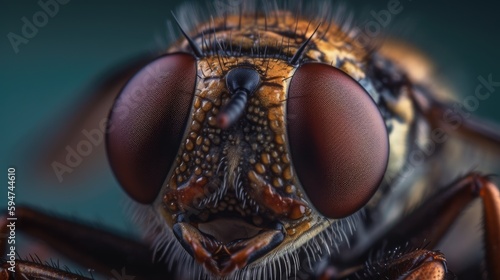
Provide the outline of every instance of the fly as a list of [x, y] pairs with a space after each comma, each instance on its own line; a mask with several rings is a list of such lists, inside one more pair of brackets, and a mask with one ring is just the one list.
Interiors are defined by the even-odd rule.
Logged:
[[[119, 77], [123, 85], [110, 109], [106, 136], [107, 154], [114, 173], [124, 190], [135, 202], [135, 220], [144, 230], [148, 244], [119, 237], [111, 233], [25, 208], [20, 212], [28, 233], [40, 235], [56, 248], [81, 256], [84, 264], [105, 273], [118, 265], [143, 279], [279, 279], [283, 277], [330, 279], [427, 279], [449, 279], [455, 275], [447, 266], [446, 256], [435, 247], [465, 207], [478, 197], [484, 205], [486, 269], [491, 279], [500, 279], [499, 256], [500, 199], [497, 188], [487, 173], [472, 172], [459, 178], [450, 177], [454, 169], [467, 165], [465, 157], [454, 163], [449, 160], [464, 142], [472, 140], [497, 159], [500, 154], [500, 135], [496, 129], [450, 114], [451, 107], [437, 97], [433, 89], [415, 78], [414, 69], [423, 65], [400, 62], [395, 54], [403, 52], [411, 56], [415, 52], [390, 41], [377, 50], [356, 39], [349, 25], [331, 20], [332, 14], [318, 19], [301, 12], [301, 7], [256, 9], [248, 0], [234, 11], [191, 26], [185, 20], [189, 11], [173, 16], [182, 37], [159, 56], [133, 65]], [[17, 267], [24, 277], [52, 276], [58, 279], [79, 279], [83, 277], [35, 262], [19, 261]], [[434, 147], [428, 155], [417, 154], [422, 147]], [[3, 270], [6, 279], [14, 276]], [[411, 164], [418, 159], [426, 164]]]

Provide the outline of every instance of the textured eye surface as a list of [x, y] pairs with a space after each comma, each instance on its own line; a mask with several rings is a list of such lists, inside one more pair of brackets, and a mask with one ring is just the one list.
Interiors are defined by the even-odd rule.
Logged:
[[387, 166], [389, 148], [387, 132], [383, 119], [376, 105], [366, 91], [352, 78], [340, 70], [325, 64], [308, 63], [299, 67], [292, 78], [289, 90], [287, 108], [288, 134], [292, 157], [298, 178], [310, 200], [319, 212], [330, 218], [341, 218], [350, 215], [365, 205], [377, 189]]
[[196, 59], [189, 54], [171, 54], [157, 59], [139, 71], [125, 86], [116, 100], [109, 118], [109, 132], [107, 136], [107, 153], [112, 168], [118, 180], [126, 192], [135, 200], [142, 203], [150, 203], [155, 199], [174, 160], [181, 140], [190, 110], [196, 78]]

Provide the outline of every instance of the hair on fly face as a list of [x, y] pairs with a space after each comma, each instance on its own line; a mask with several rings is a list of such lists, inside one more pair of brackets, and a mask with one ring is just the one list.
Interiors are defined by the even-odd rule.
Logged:
[[[241, 52], [241, 48], [237, 42], [226, 44], [215, 36], [215, 32], [228, 31], [230, 35], [232, 30], [241, 28], [241, 17], [254, 17], [256, 22], [259, 18], [264, 18], [265, 25], [264, 30], [271, 29], [276, 22], [282, 22], [291, 15], [296, 19], [293, 23], [289, 23], [294, 31], [289, 34], [283, 34], [283, 40], [273, 45], [260, 45], [259, 34], [252, 35], [256, 38], [256, 45], [250, 50], [256, 57], [283, 58], [283, 50], [289, 47], [286, 37], [290, 36], [294, 39], [301, 38], [304, 43], [313, 36], [304, 35], [322, 27], [314, 36], [323, 40], [325, 35], [334, 27], [339, 29], [338, 40], [355, 36], [358, 31], [355, 27], [354, 13], [350, 12], [346, 5], [340, 2], [318, 1], [312, 1], [305, 3], [301, 1], [288, 1], [234, 0], [218, 1], [200, 3], [190, 2], [183, 4], [172, 12], [172, 20], [167, 20], [167, 38], [159, 41], [165, 42], [169, 45], [178, 42], [182, 37], [188, 40], [192, 48], [195, 40], [201, 40], [201, 44], [197, 45], [193, 51], [196, 56], [210, 54], [219, 54], [223, 56], [233, 56], [237, 57], [245, 55]], [[214, 18], [223, 19], [225, 24], [229, 16], [240, 16], [240, 23], [235, 27], [224, 24], [214, 29]], [[370, 41], [363, 46], [368, 54], [376, 49], [376, 42]], [[298, 30], [298, 20], [307, 20], [309, 24], [305, 30]]]

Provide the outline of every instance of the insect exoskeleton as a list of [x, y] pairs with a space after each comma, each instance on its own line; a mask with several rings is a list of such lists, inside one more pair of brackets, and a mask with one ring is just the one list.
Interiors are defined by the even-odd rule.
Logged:
[[[234, 1], [212, 13], [214, 17], [202, 22], [188, 5], [174, 16], [182, 37], [158, 57], [145, 57], [109, 76], [98, 88], [86, 120], [97, 124], [106, 135], [107, 153], [113, 171], [126, 193], [134, 200], [135, 219], [145, 230], [144, 240], [125, 237], [99, 226], [93, 226], [23, 206], [16, 207], [16, 229], [43, 240], [50, 247], [79, 262], [89, 269], [113, 278], [162, 279], [395, 279], [452, 279], [455, 273], [468, 279], [487, 272], [489, 279], [500, 279], [500, 193], [488, 172], [497, 171], [500, 152], [500, 130], [491, 124], [477, 122], [461, 105], [446, 103], [436, 87], [434, 75], [409, 48], [387, 40], [377, 50], [359, 38], [359, 30], [341, 22], [342, 12], [333, 14], [328, 3], [315, 3], [311, 12], [301, 10], [300, 1], [284, 1], [283, 9], [263, 2], [264, 8], [256, 8], [257, 1]], [[90, 279], [37, 259], [16, 259], [14, 249], [8, 247], [8, 219], [2, 219], [0, 248], [11, 252], [0, 267], [0, 279]], [[466, 221], [464, 229], [476, 229], [474, 222], [482, 221], [484, 246], [474, 246], [475, 254], [456, 254], [466, 259], [476, 256], [466, 267], [446, 259], [450, 251], [440, 243], [460, 220], [463, 210], [480, 198], [483, 219], [478, 216]], [[481, 76], [475, 93], [463, 100], [485, 101], [499, 84], [490, 74], [487, 79]], [[108, 118], [94, 114], [95, 101], [110, 111]], [[471, 241], [469, 234], [459, 229], [461, 241]], [[484, 254], [475, 249], [483, 247]]]
[[[263, 276], [277, 274], [276, 268], [282, 265], [286, 274], [294, 270], [289, 264], [291, 259], [298, 260], [300, 254], [317, 255], [332, 248], [344, 238], [346, 226], [375, 193], [387, 169], [389, 158], [389, 138], [385, 119], [378, 107], [379, 98], [365, 75], [367, 48], [347, 35], [340, 25], [306, 18], [292, 12], [268, 9], [269, 14], [259, 13], [228, 15], [197, 26], [193, 32], [183, 31], [185, 38], [170, 48], [167, 54], [155, 60], [135, 75], [121, 91], [110, 116], [111, 131], [107, 137], [108, 153], [113, 170], [124, 189], [138, 202], [154, 205], [142, 211], [155, 241], [159, 258], [165, 257], [185, 272], [186, 268], [198, 267], [215, 276], [241, 275], [256, 270]], [[140, 105], [123, 117], [120, 107], [140, 97]]]

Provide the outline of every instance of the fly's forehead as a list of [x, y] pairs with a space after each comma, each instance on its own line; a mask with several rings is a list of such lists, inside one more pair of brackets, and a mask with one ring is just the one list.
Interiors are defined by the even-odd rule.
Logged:
[[[300, 223], [303, 227], [311, 211], [297, 184], [286, 140], [286, 96], [288, 85], [287, 78], [293, 74], [294, 68], [284, 61], [253, 58], [222, 58], [212, 57], [198, 60], [198, 79], [191, 114], [179, 152], [166, 186], [163, 201], [165, 206], [172, 218], [181, 213], [194, 214], [201, 219], [219, 211], [233, 211], [258, 223], [259, 215], [264, 214], [272, 220], [277, 219], [288, 221], [287, 229], [292, 230]], [[249, 97], [247, 107], [242, 117], [230, 128], [223, 130], [219, 128], [216, 119], [219, 112], [229, 101], [231, 96], [226, 87], [225, 74], [231, 69], [242, 65], [254, 68], [261, 76], [261, 83], [255, 93]]]
[[[231, 15], [212, 19], [208, 22], [200, 25], [195, 28], [197, 34], [192, 38], [205, 53], [224, 57], [241, 56], [243, 52], [246, 56], [257, 57], [266, 57], [279, 58], [286, 61], [290, 59], [307, 39], [311, 38], [303, 57], [303, 61], [314, 61], [329, 64], [344, 71], [356, 80], [360, 80], [365, 78], [367, 52], [365, 46], [358, 40], [352, 38], [343, 27], [331, 22], [321, 22], [298, 17], [288, 11], [274, 11], [267, 15]], [[183, 40], [169, 48], [169, 52], [182, 51], [191, 51], [187, 41]]]

